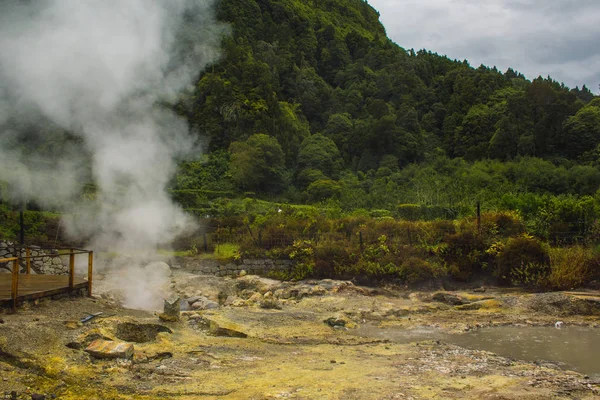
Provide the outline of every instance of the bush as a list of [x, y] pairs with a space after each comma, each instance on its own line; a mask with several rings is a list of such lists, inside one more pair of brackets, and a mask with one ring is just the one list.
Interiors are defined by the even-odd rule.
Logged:
[[567, 290], [576, 288], [582, 286], [593, 279], [594, 265], [594, 258], [591, 249], [580, 246], [574, 246], [563, 248], [551, 248], [549, 251], [551, 271], [547, 279], [546, 286], [551, 289], [558, 290]]
[[412, 284], [432, 279], [444, 274], [443, 269], [441, 268], [435, 268], [435, 266], [428, 261], [419, 257], [412, 256], [403, 262], [400, 269], [400, 276], [407, 284]]
[[307, 191], [310, 200], [314, 202], [322, 201], [327, 199], [334, 198], [339, 198], [342, 191], [343, 187], [341, 183], [333, 180], [327, 179], [320, 179], [313, 182], [308, 186]]
[[397, 206], [397, 214], [399, 218], [404, 220], [411, 221], [415, 221], [421, 218], [421, 206], [417, 204], [401, 204]]
[[481, 271], [483, 266], [487, 263], [489, 256], [485, 251], [486, 249], [481, 237], [474, 232], [470, 231], [464, 231], [454, 234], [447, 235], [444, 239], [445, 245], [442, 256], [447, 264], [451, 266], [451, 272], [454, 277], [461, 280], [467, 280], [477, 273]]
[[313, 275], [315, 263], [314, 260], [314, 245], [312, 241], [308, 240], [298, 240], [293, 243], [293, 248], [289, 255], [290, 259], [295, 260], [296, 263], [290, 272], [288, 279], [293, 280], [301, 280]]
[[587, 266], [589, 274], [589, 282], [595, 282], [596, 284], [600, 283], [600, 254], [596, 253], [595, 252], [589, 260], [587, 260]]
[[507, 283], [513, 280], [515, 284], [527, 284], [526, 280], [532, 280], [523, 278], [523, 274], [536, 275], [538, 279], [543, 279], [542, 273], [546, 271], [550, 261], [548, 253], [545, 247], [537, 240], [531, 237], [524, 236], [514, 238], [510, 238], [499, 253], [496, 259], [496, 263], [494, 271], [494, 276], [498, 277], [502, 282]]
[[388, 210], [374, 209], [369, 212], [371, 218], [393, 218], [392, 212]]
[[517, 285], [531, 287], [541, 287], [545, 286], [550, 269], [549, 265], [532, 263], [527, 264], [523, 263], [520, 265], [512, 268], [510, 272], [510, 280], [513, 285]]
[[348, 242], [339, 240], [326, 240], [318, 243], [315, 249], [315, 259], [314, 276], [322, 278], [331, 278], [345, 276], [348, 266], [355, 264], [357, 258], [355, 253]]
[[493, 235], [499, 235], [505, 237], [516, 236], [525, 232], [525, 227], [519, 216], [516, 212], [493, 212], [482, 214], [481, 218], [482, 222], [482, 233]]

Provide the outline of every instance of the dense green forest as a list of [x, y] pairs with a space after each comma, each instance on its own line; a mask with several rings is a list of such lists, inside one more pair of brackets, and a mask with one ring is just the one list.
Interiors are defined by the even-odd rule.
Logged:
[[289, 203], [337, 202], [345, 211], [362, 208], [395, 210], [402, 203], [450, 207], [473, 204], [480, 199], [485, 207], [518, 210], [528, 215], [552, 202], [577, 202], [585, 196], [594, 196], [600, 184], [600, 102], [587, 87], [570, 89], [548, 77], [530, 80], [511, 69], [505, 72], [483, 66], [474, 69], [467, 61], [458, 61], [424, 50], [406, 50], [389, 40], [375, 10], [363, 0], [298, 1], [294, 0], [220, 0], [217, 4], [218, 18], [230, 24], [233, 31], [223, 41], [223, 59], [202, 74], [194, 96], [182, 100], [176, 109], [187, 118], [193, 131], [206, 139], [208, 153], [195, 161], [182, 163], [172, 187], [174, 196], [189, 209], [209, 210], [213, 198], [249, 196]]
[[[484, 274], [502, 281], [562, 290], [599, 280], [600, 252], [595, 247], [600, 239], [600, 100], [586, 87], [571, 89], [547, 76], [531, 80], [510, 68], [504, 72], [485, 66], [476, 67], [426, 50], [406, 50], [388, 39], [377, 12], [364, 0], [218, 0], [215, 5], [218, 19], [230, 25], [230, 33], [222, 39], [222, 59], [201, 73], [194, 91], [185, 95], [174, 107], [188, 121], [190, 130], [204, 146], [195, 158], [182, 161], [168, 188], [175, 202], [212, 225], [210, 241], [203, 237], [181, 238], [176, 247], [194, 254], [227, 244], [233, 249], [227, 257], [254, 256], [295, 259], [298, 267], [285, 279], [309, 276], [391, 278], [410, 283], [447, 276], [464, 280]], [[60, 240], [59, 215], [25, 212], [26, 236], [41, 240]], [[18, 226], [17, 216], [8, 204], [0, 204], [0, 237], [15, 237]], [[31, 142], [32, 146], [53, 148], [73, 139], [66, 133], [45, 136], [46, 143]], [[94, 198], [95, 187], [87, 184], [83, 198]], [[474, 217], [477, 203], [484, 209], [481, 218]]]

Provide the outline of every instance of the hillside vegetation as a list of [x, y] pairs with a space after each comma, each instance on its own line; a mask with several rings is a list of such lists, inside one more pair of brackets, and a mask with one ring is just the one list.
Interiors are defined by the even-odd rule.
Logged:
[[[200, 163], [184, 163], [174, 188], [254, 192], [266, 196], [277, 196], [293, 202], [313, 202], [331, 198], [340, 199], [345, 207], [392, 207], [398, 202], [449, 204], [463, 201], [467, 191], [470, 198], [489, 187], [498, 188], [500, 193], [534, 193], [594, 195], [600, 181], [597, 165], [600, 136], [600, 103], [587, 88], [572, 90], [546, 77], [530, 81], [511, 69], [503, 73], [494, 68], [477, 67], [426, 51], [407, 51], [389, 40], [375, 10], [364, 1], [220, 0], [217, 7], [219, 18], [231, 24], [233, 33], [223, 41], [223, 59], [202, 75], [195, 95], [179, 104], [193, 128], [208, 140], [209, 156]], [[344, 200], [346, 192], [357, 193], [361, 194], [356, 205]]]
[[[218, 19], [230, 25], [230, 33], [222, 41], [222, 59], [201, 73], [194, 92], [182, 98], [175, 106], [206, 150], [194, 159], [181, 162], [169, 188], [174, 200], [196, 215], [215, 219], [221, 242], [237, 242], [243, 255], [264, 254], [265, 248], [251, 231], [288, 238], [270, 247], [280, 249], [267, 255], [288, 257], [292, 254], [305, 254], [307, 269], [297, 276], [363, 274], [384, 277], [394, 276], [413, 281], [428, 277], [451, 276], [463, 279], [482, 273], [517, 282], [533, 282], [548, 287], [566, 287], [566, 280], [548, 270], [548, 265], [568, 266], [566, 249], [560, 254], [548, 245], [586, 243], [581, 270], [564, 274], [595, 279], [596, 254], [593, 250], [600, 227], [597, 222], [600, 211], [600, 100], [586, 87], [571, 89], [549, 77], [530, 80], [513, 69], [503, 71], [452, 59], [427, 50], [406, 50], [388, 39], [377, 12], [364, 0], [218, 0], [215, 6]], [[323, 260], [319, 233], [345, 236]], [[483, 230], [474, 227], [475, 206], [479, 201], [492, 222]], [[6, 208], [5, 237], [14, 235], [15, 219]], [[369, 231], [370, 242], [355, 242], [361, 231]], [[518, 259], [502, 253], [506, 249], [526, 255]], [[501, 231], [506, 220], [519, 229]], [[95, 196], [89, 185], [84, 196]], [[49, 231], [40, 237], [59, 236]], [[240, 240], [242, 232], [251, 234]]]

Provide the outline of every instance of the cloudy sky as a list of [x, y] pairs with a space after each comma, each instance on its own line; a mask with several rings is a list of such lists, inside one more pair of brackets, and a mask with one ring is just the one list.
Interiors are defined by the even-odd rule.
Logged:
[[371, 5], [378, 10], [389, 37], [404, 48], [426, 49], [458, 59], [467, 59], [473, 67], [482, 64], [497, 67], [504, 72], [509, 66], [531, 78], [548, 75], [570, 87], [586, 85], [598, 95], [600, 80], [600, 0], [367, 0]]

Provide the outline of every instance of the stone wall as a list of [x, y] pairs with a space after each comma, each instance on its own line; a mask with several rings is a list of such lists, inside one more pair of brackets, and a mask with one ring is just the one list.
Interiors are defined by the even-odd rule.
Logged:
[[[31, 250], [31, 273], [36, 274], [68, 275], [68, 263], [64, 262], [58, 254], [58, 250], [48, 249], [42, 249], [37, 246], [28, 246]], [[0, 241], [0, 259], [14, 257], [15, 251], [15, 244], [7, 241]], [[18, 245], [16, 252], [20, 251], [21, 257], [20, 265], [22, 273], [26, 272], [26, 260], [25, 262], [26, 253], [26, 249], [19, 249]], [[6, 273], [10, 272], [10, 266], [0, 264], [0, 273]]]
[[221, 264], [213, 260], [204, 260], [192, 257], [183, 257], [176, 260], [174, 264], [187, 271], [198, 274], [203, 275], [230, 276], [235, 276], [239, 275], [241, 271], [254, 275], [265, 275], [271, 271], [289, 271], [293, 266], [295, 262], [288, 260], [254, 259], [245, 259], [240, 263], [235, 263]]

